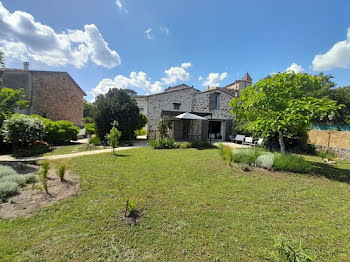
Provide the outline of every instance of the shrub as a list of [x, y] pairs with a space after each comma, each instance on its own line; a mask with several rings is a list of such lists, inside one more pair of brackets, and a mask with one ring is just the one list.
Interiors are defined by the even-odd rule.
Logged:
[[222, 159], [226, 161], [227, 165], [230, 165], [232, 161], [233, 151], [233, 149], [231, 147], [227, 146], [221, 146], [219, 149], [219, 153], [222, 158]]
[[322, 158], [324, 158], [333, 159], [337, 157], [335, 153], [332, 151], [328, 149], [326, 150], [321, 150], [317, 152], [317, 155]]
[[209, 143], [210, 142], [204, 141], [194, 141], [192, 142], [191, 143], [193, 148], [210, 148], [214, 146]]
[[3, 126], [3, 138], [5, 142], [10, 143], [16, 146], [21, 145], [32, 145], [35, 141], [42, 140], [45, 134], [45, 127], [43, 122], [39, 118], [35, 117], [29, 117], [25, 115], [17, 114], [8, 119], [4, 121]]
[[89, 140], [89, 144], [93, 144], [95, 146], [99, 146], [101, 145], [101, 141], [99, 139], [96, 135], [92, 135], [90, 139]]
[[113, 126], [111, 130], [110, 129], [110, 133], [106, 135], [106, 137], [108, 140], [108, 144], [112, 147], [113, 153], [114, 155], [114, 149], [118, 146], [119, 140], [121, 136], [121, 132], [117, 129], [118, 124], [119, 125], [117, 121], [113, 121]]
[[47, 119], [44, 121], [45, 125], [46, 135], [45, 137], [47, 142], [51, 144], [57, 145], [61, 145], [66, 143], [72, 140], [75, 141], [79, 138], [77, 136], [80, 130], [79, 128], [75, 126], [72, 122], [64, 120], [54, 121]]
[[152, 148], [157, 149], [168, 149], [177, 148], [178, 146], [174, 139], [170, 138], [160, 138], [156, 140], [150, 140], [150, 142], [149, 143]]
[[262, 149], [258, 149], [256, 148], [254, 149], [234, 149], [233, 152], [232, 158], [233, 162], [237, 163], [254, 164], [255, 164], [257, 157], [263, 153], [264, 152]]
[[16, 175], [12, 175], [3, 177], [0, 179], [0, 183], [7, 182], [13, 182], [20, 186], [22, 186], [26, 183], [26, 179], [23, 175], [17, 174]]
[[180, 143], [179, 146], [180, 149], [185, 149], [193, 147], [191, 146], [193, 145], [189, 142], [182, 142], [184, 143]]
[[45, 153], [50, 151], [50, 147], [49, 146], [46, 142], [42, 141], [35, 141], [32, 146], [27, 146], [23, 148], [17, 149], [12, 155], [15, 157], [27, 157], [41, 155]]
[[50, 165], [50, 162], [46, 160], [42, 163], [41, 178], [42, 184], [44, 189], [47, 194], [49, 194], [48, 191], [48, 180], [47, 176]]
[[12, 167], [3, 165], [0, 165], [0, 180], [3, 177], [11, 175], [16, 175], [17, 173]]
[[135, 133], [136, 136], [143, 136], [147, 135], [147, 131], [144, 129], [138, 129], [140, 130], [136, 130]]
[[299, 173], [309, 173], [313, 170], [313, 166], [308, 162], [301, 156], [298, 156], [290, 154], [278, 154], [275, 156], [274, 167], [275, 169], [279, 171], [287, 171]]
[[96, 124], [94, 123], [86, 123], [85, 126], [85, 130], [88, 135], [91, 136], [96, 133]]
[[256, 165], [263, 168], [267, 169], [271, 169], [273, 167], [274, 161], [274, 155], [271, 153], [265, 153], [257, 157], [256, 161]]
[[241, 170], [245, 172], [249, 172], [250, 171], [250, 167], [249, 164], [241, 163], [239, 163], [238, 166]]
[[58, 171], [58, 175], [60, 179], [61, 183], [64, 179], [65, 171], [66, 170], [66, 166], [65, 164], [61, 164], [59, 167]]
[[3, 181], [5, 182], [0, 182], [0, 196], [3, 202], [5, 202], [7, 196], [13, 195], [17, 193], [19, 186], [17, 183], [8, 181]]
[[158, 125], [158, 130], [160, 138], [163, 139], [168, 137], [168, 121], [165, 120], [161, 120]]

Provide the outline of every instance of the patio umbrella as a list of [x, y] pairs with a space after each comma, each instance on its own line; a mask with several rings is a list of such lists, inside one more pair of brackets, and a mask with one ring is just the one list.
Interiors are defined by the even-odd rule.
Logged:
[[187, 113], [183, 113], [179, 115], [175, 116], [175, 118], [181, 119], [196, 120], [208, 120], [205, 118], [191, 113], [185, 112]]

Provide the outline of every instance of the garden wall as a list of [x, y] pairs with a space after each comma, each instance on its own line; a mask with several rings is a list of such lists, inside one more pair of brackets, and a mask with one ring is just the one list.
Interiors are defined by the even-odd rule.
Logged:
[[308, 134], [309, 136], [309, 141], [310, 143], [315, 145], [319, 148], [324, 149], [328, 149], [328, 148], [335, 152], [338, 156], [350, 159], [350, 132], [348, 131], [325, 130], [310, 130]]

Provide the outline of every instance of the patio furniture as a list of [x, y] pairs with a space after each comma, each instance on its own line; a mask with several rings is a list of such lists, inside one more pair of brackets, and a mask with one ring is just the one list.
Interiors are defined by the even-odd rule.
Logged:
[[245, 145], [249, 145], [252, 146], [253, 144], [253, 137], [245, 137], [244, 140], [243, 144]]
[[253, 142], [253, 146], [262, 146], [262, 145], [264, 141], [264, 140], [265, 139], [262, 138], [258, 139], [259, 140]]
[[240, 135], [238, 133], [235, 138], [232, 140], [236, 142], [241, 142], [243, 144], [245, 136], [244, 135]]

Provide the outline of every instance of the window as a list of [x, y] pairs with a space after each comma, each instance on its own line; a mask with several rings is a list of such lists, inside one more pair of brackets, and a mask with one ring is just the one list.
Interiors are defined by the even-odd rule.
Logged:
[[219, 95], [215, 95], [214, 98], [214, 110], [218, 110], [219, 108]]
[[179, 110], [180, 108], [181, 103], [173, 103], [173, 107], [175, 110]]

